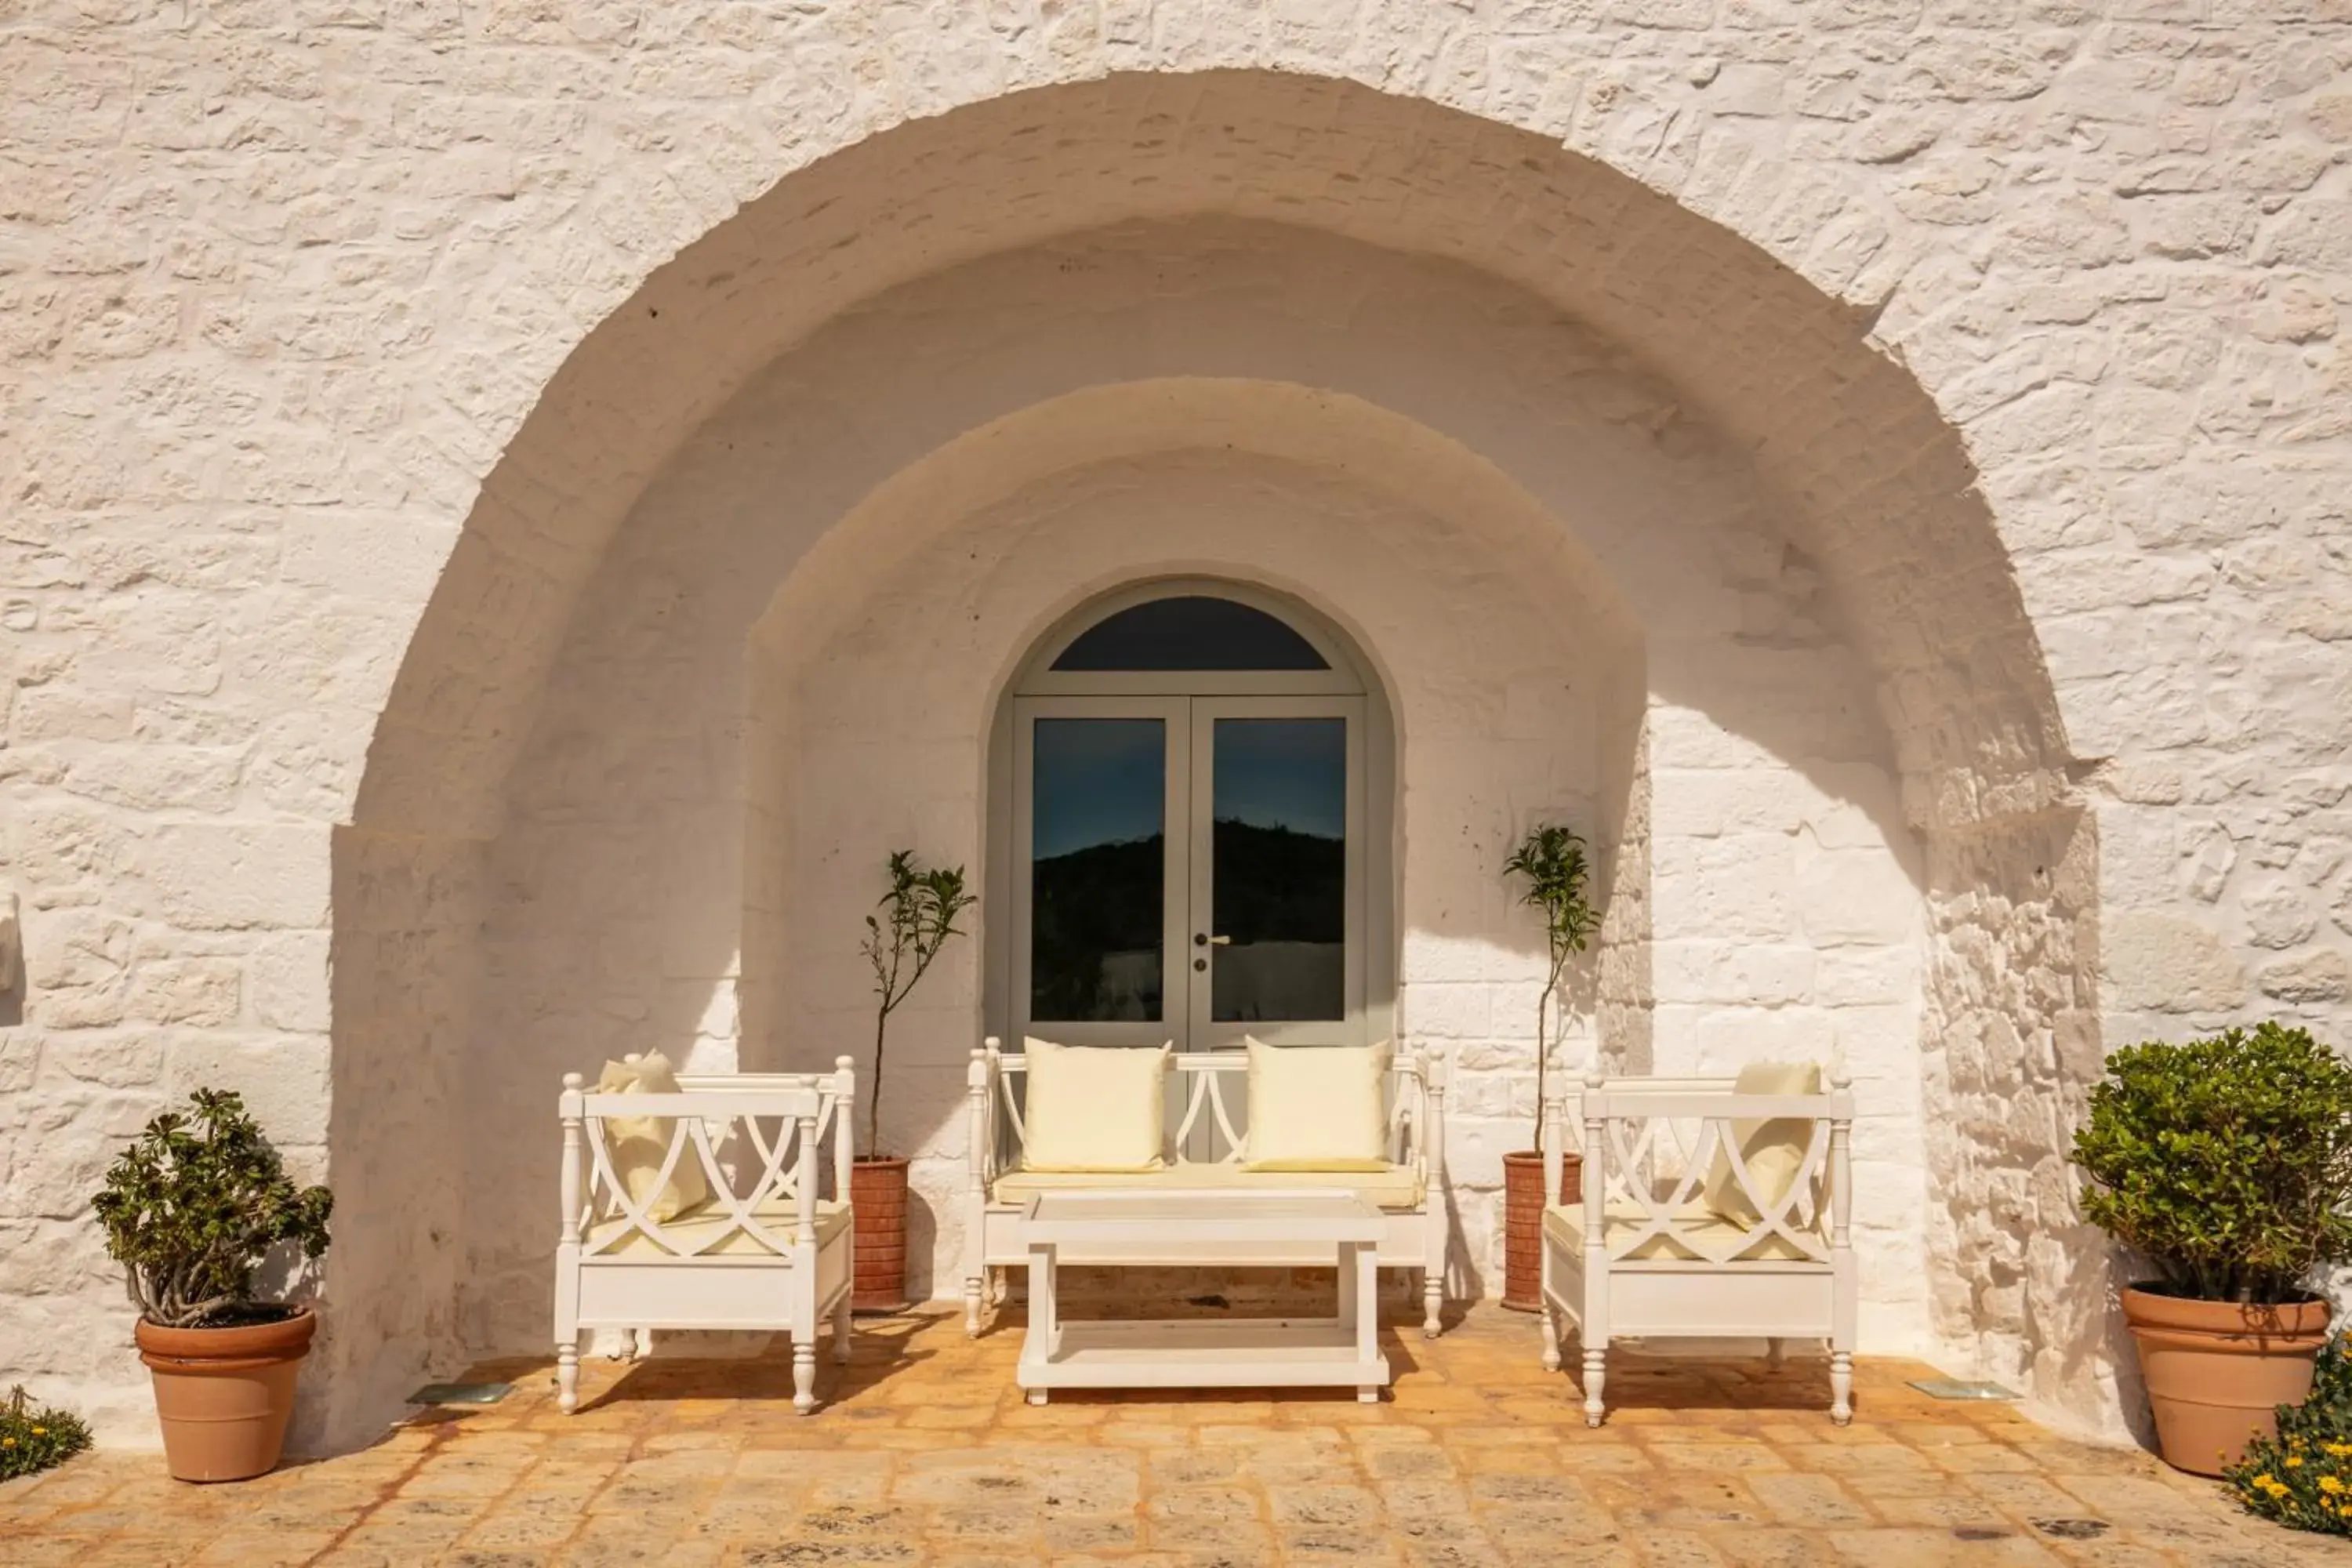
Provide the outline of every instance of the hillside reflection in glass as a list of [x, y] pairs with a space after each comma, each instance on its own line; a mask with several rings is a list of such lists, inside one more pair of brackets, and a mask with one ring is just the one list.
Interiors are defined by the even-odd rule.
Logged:
[[1031, 1018], [1056, 1022], [1157, 1021], [1162, 1017], [1164, 889], [1165, 739], [1163, 721], [1154, 719], [1040, 719], [1034, 723], [1032, 841]]
[[1346, 731], [1343, 719], [1217, 719], [1213, 725], [1213, 931], [1231, 940], [1213, 953], [1212, 1015], [1214, 1022], [1334, 1020], [1345, 1017]]

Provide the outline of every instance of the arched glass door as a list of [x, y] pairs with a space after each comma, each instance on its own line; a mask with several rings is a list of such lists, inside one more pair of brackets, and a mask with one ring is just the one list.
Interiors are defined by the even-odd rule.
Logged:
[[1366, 702], [1360, 677], [1337, 654], [1269, 610], [1221, 594], [1161, 592], [1115, 605], [1042, 656], [1013, 703], [1010, 1023], [1013, 1030], [1076, 1043], [1237, 1047], [1244, 1033], [1279, 1043], [1349, 1043], [1366, 1037]]

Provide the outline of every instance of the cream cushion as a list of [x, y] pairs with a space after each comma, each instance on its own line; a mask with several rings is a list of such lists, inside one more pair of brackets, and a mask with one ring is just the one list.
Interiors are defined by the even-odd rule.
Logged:
[[[1777, 1206], [1794, 1184], [1812, 1139], [1814, 1121], [1801, 1117], [1733, 1121], [1728, 1126], [1754, 1190], [1769, 1205]], [[1742, 1067], [1735, 1081], [1734, 1094], [1765, 1096], [1813, 1095], [1822, 1092], [1819, 1065], [1757, 1062]], [[1743, 1228], [1761, 1219], [1762, 1213], [1738, 1181], [1727, 1151], [1717, 1148], [1702, 1194], [1704, 1206], [1721, 1218]]]
[[[1637, 1203], [1622, 1199], [1609, 1204], [1604, 1219], [1604, 1242], [1616, 1262], [1663, 1261], [1769, 1261], [1824, 1263], [1777, 1232], [1769, 1232], [1743, 1246], [1750, 1226], [1727, 1221], [1700, 1203], [1686, 1204], [1675, 1210], [1673, 1226], [1647, 1237], [1618, 1257], [1615, 1249], [1649, 1225], [1649, 1215]], [[1553, 1242], [1580, 1256], [1584, 1242], [1585, 1212], [1580, 1205], [1548, 1206], [1543, 1220], [1545, 1233]], [[1811, 1234], [1791, 1216], [1789, 1228], [1801, 1235]]]
[[1031, 1037], [1025, 1039], [1026, 1100], [1024, 1115], [1023, 1166], [1034, 1171], [1130, 1173], [1158, 1170], [1164, 1164], [1165, 1086], [1173, 1043], [1157, 1048], [1071, 1047]]
[[1330, 1190], [1346, 1192], [1385, 1213], [1419, 1211], [1426, 1194], [1423, 1173], [1412, 1165], [1387, 1165], [1376, 1171], [1250, 1172], [1235, 1162], [1193, 1163], [1180, 1161], [1156, 1171], [1129, 1174], [1018, 1170], [997, 1177], [991, 1191], [993, 1204], [1018, 1208], [1035, 1196], [1047, 1192], [1083, 1190], [1133, 1192], [1223, 1192]]
[[1375, 1172], [1388, 1169], [1385, 1089], [1392, 1048], [1388, 1041], [1370, 1047], [1275, 1047], [1245, 1036], [1248, 1084], [1244, 1164], [1252, 1172]]
[[[615, 1175], [633, 1204], [655, 1220], [667, 1221], [709, 1200], [710, 1194], [699, 1152], [689, 1137], [666, 1183], [658, 1180], [673, 1138], [674, 1119], [650, 1116], [621, 1116], [604, 1119], [604, 1142]], [[602, 1094], [680, 1094], [673, 1068], [664, 1053], [653, 1052], [605, 1063], [593, 1091]]]
[[[774, 1248], [738, 1223], [728, 1210], [708, 1202], [659, 1223], [659, 1242], [622, 1216], [591, 1226], [583, 1237], [587, 1257], [653, 1258], [669, 1256], [766, 1258], [789, 1263], [791, 1254]], [[756, 1223], [784, 1248], [794, 1245], [797, 1214], [793, 1200], [780, 1197], [757, 1205], [752, 1212]], [[821, 1247], [847, 1226], [850, 1216], [849, 1205], [837, 1200], [819, 1200], [814, 1214], [815, 1240]]]

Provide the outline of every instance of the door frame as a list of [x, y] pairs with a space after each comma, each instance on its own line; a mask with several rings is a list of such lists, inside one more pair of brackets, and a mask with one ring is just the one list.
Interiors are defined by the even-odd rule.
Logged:
[[[1362, 1039], [1375, 1041], [1396, 1037], [1401, 898], [1396, 723], [1384, 685], [1353, 638], [1321, 614], [1286, 595], [1249, 583], [1194, 575], [1170, 575], [1134, 582], [1085, 601], [1055, 621], [1031, 643], [1006, 681], [991, 714], [982, 789], [985, 842], [981, 875], [982, 996], [978, 1032], [1003, 1037], [1009, 1048], [1019, 1048], [1014, 996], [1026, 994], [1027, 973], [1015, 990], [1014, 890], [1027, 862], [1014, 857], [1017, 744], [1015, 711], [1024, 698], [1358, 696], [1362, 702], [1360, 786], [1362, 832], [1349, 838], [1363, 893], [1354, 902], [1362, 923]], [[1199, 594], [1228, 598], [1279, 617], [1318, 649], [1330, 668], [1324, 671], [1055, 672], [1049, 667], [1077, 636], [1110, 615], [1158, 597]], [[1155, 1045], [1172, 1033], [1164, 1021]]]

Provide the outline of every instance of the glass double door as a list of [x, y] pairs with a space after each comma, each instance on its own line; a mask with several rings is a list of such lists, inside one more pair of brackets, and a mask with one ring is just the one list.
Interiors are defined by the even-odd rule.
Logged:
[[1013, 1005], [1015, 1030], [1074, 1044], [1162, 1044], [1195, 1050], [1238, 1047], [1245, 1033], [1277, 1044], [1360, 1043], [1364, 1034], [1363, 889], [1363, 698], [1272, 696], [1025, 697], [1015, 701]]

